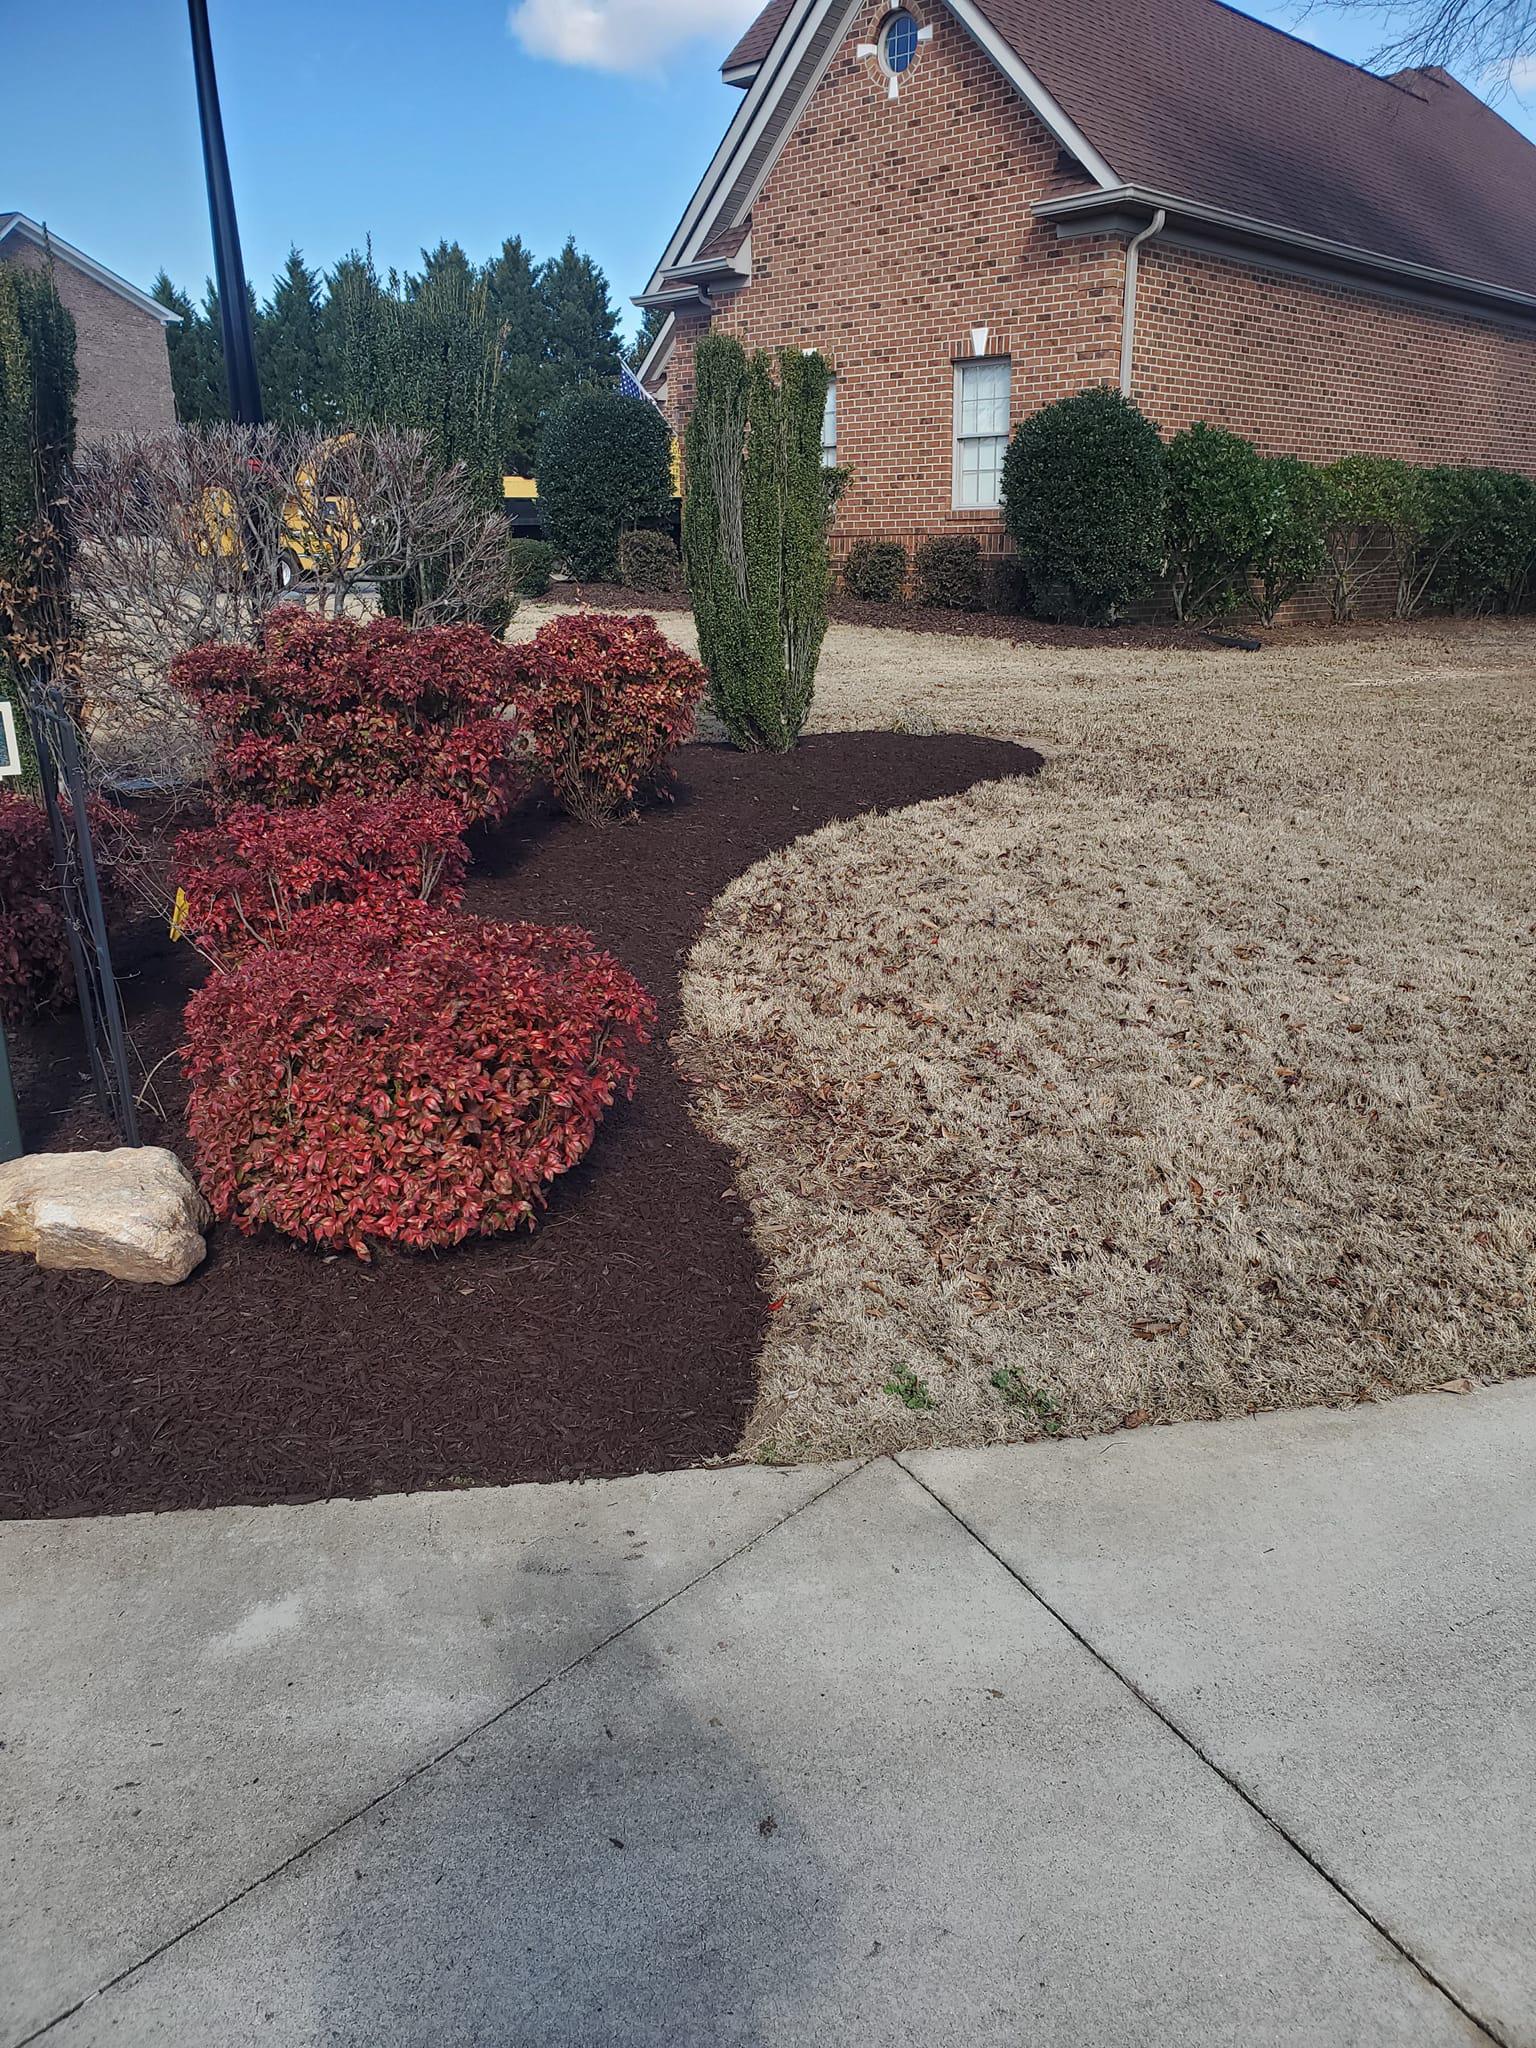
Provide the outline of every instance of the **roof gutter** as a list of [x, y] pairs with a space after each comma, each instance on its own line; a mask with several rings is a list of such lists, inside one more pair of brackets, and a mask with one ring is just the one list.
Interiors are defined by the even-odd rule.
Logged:
[[1122, 233], [1127, 215], [1166, 213], [1169, 233], [1182, 228], [1207, 229], [1212, 235], [1259, 247], [1290, 250], [1320, 265], [1419, 286], [1428, 291], [1477, 300], [1523, 313], [1536, 313], [1536, 293], [1526, 292], [1318, 236], [1305, 231], [1134, 185], [1124, 185], [1108, 189], [1071, 194], [1038, 202], [1032, 210], [1035, 217], [1058, 224], [1058, 233], [1070, 232], [1073, 223], [1083, 221], [1079, 233], [1103, 232], [1092, 225], [1095, 216], [1119, 214]]
[[1130, 240], [1126, 249], [1119, 382], [1120, 394], [1127, 399], [1131, 397], [1134, 353], [1134, 342], [1140, 250], [1143, 244], [1158, 235], [1167, 223], [1167, 209], [1159, 207], [1148, 225]]

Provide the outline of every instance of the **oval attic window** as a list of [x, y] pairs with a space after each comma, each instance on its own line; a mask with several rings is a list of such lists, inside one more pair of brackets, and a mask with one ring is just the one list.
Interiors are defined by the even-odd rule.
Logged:
[[897, 10], [888, 16], [880, 32], [878, 46], [881, 64], [892, 78], [903, 74], [912, 63], [918, 46], [918, 25], [914, 17], [904, 10]]

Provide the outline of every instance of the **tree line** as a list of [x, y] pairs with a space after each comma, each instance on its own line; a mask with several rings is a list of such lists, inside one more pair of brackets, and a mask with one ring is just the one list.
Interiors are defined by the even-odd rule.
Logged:
[[[250, 299], [265, 417], [275, 426], [318, 429], [365, 424], [423, 429], [446, 461], [463, 460], [491, 492], [502, 473], [532, 473], [540, 423], [563, 390], [609, 383], [621, 368], [619, 318], [603, 271], [569, 239], [558, 255], [541, 262], [514, 236], [490, 262], [477, 266], [455, 240], [423, 252], [420, 271], [378, 273], [370, 249], [351, 251], [323, 275], [292, 249], [264, 305]], [[167, 332], [177, 417], [185, 424], [211, 425], [229, 419], [217, 289], [210, 280], [198, 306], [161, 271], [152, 295], [180, 318]]]

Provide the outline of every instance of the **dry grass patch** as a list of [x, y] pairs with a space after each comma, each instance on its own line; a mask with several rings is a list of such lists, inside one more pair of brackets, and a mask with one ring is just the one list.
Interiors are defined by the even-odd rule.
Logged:
[[[1248, 658], [1121, 654], [1089, 673], [1080, 654], [931, 644], [936, 723], [960, 674], [970, 723], [1039, 740], [1054, 757], [1044, 776], [826, 829], [756, 867], [723, 894], [693, 955], [677, 1049], [707, 1128], [733, 1148], [779, 1297], [747, 1449], [801, 1455], [1017, 1437], [1408, 1391], [1468, 1373], [1488, 1379], [1536, 1367], [1536, 1099], [1532, 1086], [1536, 880], [1532, 786], [1536, 627], [1326, 643]], [[830, 705], [867, 724], [869, 682]]]

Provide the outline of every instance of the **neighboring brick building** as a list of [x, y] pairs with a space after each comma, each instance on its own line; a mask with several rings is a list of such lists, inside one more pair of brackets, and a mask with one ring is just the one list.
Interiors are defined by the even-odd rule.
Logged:
[[22, 214], [0, 212], [0, 260], [41, 268], [52, 262], [56, 290], [75, 323], [78, 385], [76, 405], [77, 440], [81, 445], [121, 432], [156, 432], [176, 425], [165, 328], [178, 316]]
[[1244, 432], [1267, 451], [1327, 459], [1349, 451], [1536, 470], [1536, 148], [1441, 71], [1375, 77], [1211, 0], [902, 0], [772, 0], [723, 66], [745, 99], [640, 302], [670, 315], [641, 373], [680, 425], [690, 407], [692, 346], [711, 325], [756, 346], [817, 346], [835, 366], [827, 451], [853, 470], [834, 541], [974, 531], [990, 552], [1003, 546], [996, 473], [1009, 426], [1050, 400], [1100, 381], [1120, 385], [1169, 433], [1200, 418]]

